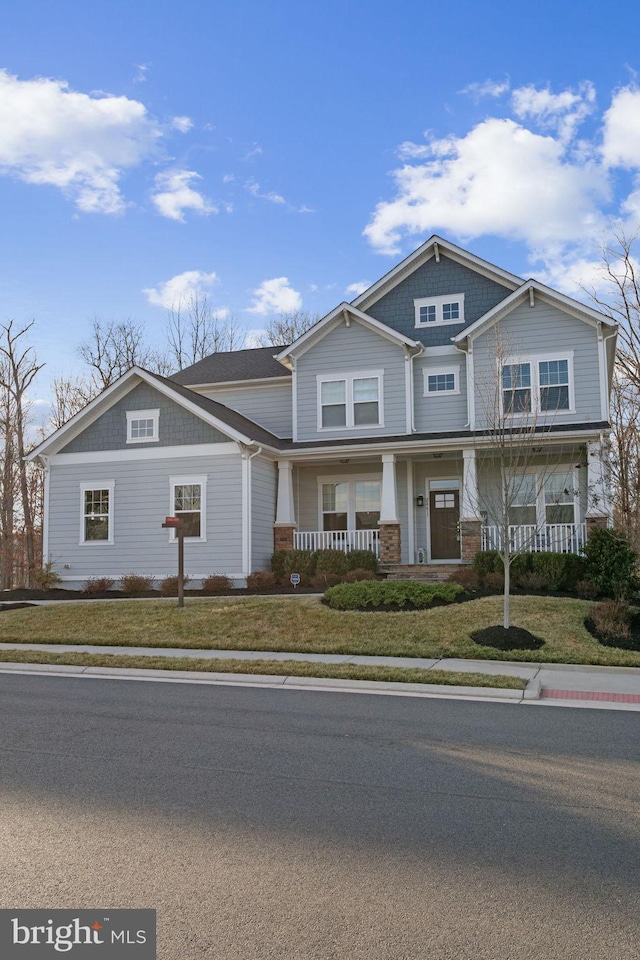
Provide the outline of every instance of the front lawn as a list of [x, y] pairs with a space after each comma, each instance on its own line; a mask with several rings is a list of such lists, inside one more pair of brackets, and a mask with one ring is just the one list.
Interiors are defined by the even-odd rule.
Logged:
[[174, 602], [162, 601], [63, 604], [7, 611], [0, 613], [0, 642], [61, 643], [208, 649], [228, 649], [422, 657], [453, 657], [523, 661], [585, 663], [607, 665], [640, 666], [640, 653], [602, 646], [587, 632], [583, 622], [591, 604], [587, 601], [554, 597], [512, 597], [512, 622], [547, 641], [540, 650], [498, 651], [476, 645], [470, 638], [470, 632], [502, 622], [502, 597], [492, 596], [428, 610], [400, 613], [362, 613], [330, 610], [316, 598], [277, 599], [267, 598], [188, 600], [184, 610], [179, 610]]

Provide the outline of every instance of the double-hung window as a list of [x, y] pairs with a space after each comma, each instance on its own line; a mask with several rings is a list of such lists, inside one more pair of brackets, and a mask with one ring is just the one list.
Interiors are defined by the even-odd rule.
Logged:
[[159, 409], [127, 411], [126, 415], [127, 423], [127, 443], [138, 443], [155, 442], [159, 440]]
[[318, 376], [318, 429], [325, 430], [365, 426], [382, 426], [382, 371], [358, 374], [351, 374], [332, 377], [327, 375]]
[[573, 476], [570, 472], [566, 474], [559, 473], [547, 476], [543, 484], [545, 520], [545, 524], [573, 524], [575, 520], [575, 493]]
[[[173, 477], [170, 481], [170, 507], [171, 515], [179, 518], [185, 528], [185, 537], [206, 541], [206, 477], [202, 476], [195, 477], [186, 476], [184, 477]], [[175, 540], [175, 531], [170, 529], [170, 538]]]
[[106, 481], [80, 485], [81, 507], [80, 532], [80, 544], [91, 544], [96, 543], [113, 544], [114, 510], [114, 496], [115, 480]]
[[530, 413], [532, 409], [532, 398], [531, 363], [517, 363], [505, 364], [502, 369], [502, 386], [503, 410], [505, 414], [513, 414]]
[[420, 327], [438, 324], [457, 324], [464, 323], [464, 293], [448, 295], [414, 299], [415, 319], [415, 326]]
[[503, 364], [501, 371], [502, 408], [505, 415], [548, 414], [574, 411], [572, 364], [572, 355], [566, 356], [550, 356], [526, 357], [521, 360]]
[[321, 513], [322, 527], [324, 531], [377, 529], [380, 513], [381, 482], [376, 479], [362, 479], [353, 481], [321, 482]]
[[572, 471], [566, 471], [544, 475], [532, 473], [512, 478], [508, 495], [509, 523], [515, 525], [535, 525], [541, 530], [545, 525], [566, 524], [574, 524], [576, 515], [576, 487]]
[[539, 400], [541, 412], [557, 411], [570, 409], [569, 385], [569, 359], [557, 359], [553, 360], [538, 361]]

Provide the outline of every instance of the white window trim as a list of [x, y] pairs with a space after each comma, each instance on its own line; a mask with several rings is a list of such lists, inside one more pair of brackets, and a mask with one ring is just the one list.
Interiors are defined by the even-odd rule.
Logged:
[[[465, 323], [464, 309], [465, 293], [455, 293], [450, 295], [416, 298], [414, 299], [415, 323], [415, 328], [427, 328], [439, 325], [459, 325]], [[460, 314], [459, 319], [451, 320], [443, 320], [443, 303], [459, 302]], [[435, 321], [420, 322], [420, 307], [435, 306], [436, 310], [436, 317]]]
[[[440, 367], [423, 367], [423, 396], [431, 398], [458, 395], [460, 394], [460, 364], [452, 365]], [[429, 391], [428, 386], [428, 378], [431, 376], [445, 375], [446, 374], [453, 374], [455, 378], [455, 386], [453, 390], [437, 391]]]
[[[574, 350], [531, 354], [514, 357], [508, 357], [497, 360], [498, 374], [500, 390], [500, 406], [502, 416], [509, 419], [521, 419], [534, 416], [546, 418], [576, 413], [575, 402]], [[540, 406], [539, 362], [566, 360], [568, 365], [568, 381], [569, 409], [543, 411]], [[505, 365], [531, 364], [531, 412], [522, 412], [506, 413], [504, 409], [504, 390], [502, 386], [502, 370]]]
[[[578, 470], [570, 464], [554, 464], [553, 469], [544, 468], [542, 474], [534, 467], [523, 472], [522, 476], [534, 476], [535, 482], [536, 498], [535, 496], [536, 518], [535, 526], [540, 529], [547, 525], [544, 489], [545, 482], [551, 475], [568, 475], [572, 476], [574, 517], [573, 524], [577, 525], [581, 522], [579, 476]], [[533, 506], [532, 503], [525, 506]]]
[[[89, 482], [80, 482], [80, 527], [79, 546], [105, 546], [114, 544], [115, 489], [115, 480], [109, 480], [101, 481], [98, 480]], [[106, 540], [89, 540], [85, 539], [85, 496], [86, 491], [104, 490], [105, 489], [109, 491], [108, 533], [109, 535]]]
[[358, 474], [340, 475], [320, 476], [317, 478], [318, 486], [318, 531], [323, 531], [323, 514], [324, 516], [322, 490], [323, 484], [331, 484], [345, 483], [350, 484], [348, 494], [347, 511], [347, 530], [355, 530], [355, 496], [353, 484], [360, 482], [378, 482], [382, 485], [382, 473], [372, 474]]
[[[159, 421], [160, 409], [150, 409], [146, 410], [126, 411], [127, 429], [127, 444], [133, 443], [135, 444], [153, 442], [159, 442]], [[141, 438], [133, 438], [131, 435], [133, 420], [150, 419], [153, 421], [153, 436]]]
[[[372, 371], [359, 371], [346, 373], [316, 374], [317, 410], [317, 428], [318, 432], [328, 433], [349, 430], [369, 430], [384, 427], [384, 417], [383, 370], [376, 370]], [[378, 400], [379, 422], [372, 424], [354, 424], [353, 380], [368, 379], [378, 379]], [[344, 381], [346, 385], [346, 425], [326, 427], [322, 426], [322, 382]]]
[[[179, 485], [198, 484], [201, 486], [200, 526], [201, 533], [200, 537], [190, 537], [186, 538], [189, 544], [207, 542], [206, 509], [207, 475], [185, 475], [183, 476], [174, 476], [169, 478], [169, 516], [175, 516], [175, 487]], [[169, 529], [169, 541], [172, 542], [176, 540], [176, 534], [174, 529]]]

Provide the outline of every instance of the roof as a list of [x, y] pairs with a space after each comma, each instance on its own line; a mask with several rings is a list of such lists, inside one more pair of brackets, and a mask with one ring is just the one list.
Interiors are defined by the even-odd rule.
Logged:
[[176, 383], [186, 385], [196, 385], [266, 379], [291, 376], [290, 372], [273, 357], [285, 347], [268, 346], [234, 351], [213, 353], [198, 362], [171, 375], [170, 380]]

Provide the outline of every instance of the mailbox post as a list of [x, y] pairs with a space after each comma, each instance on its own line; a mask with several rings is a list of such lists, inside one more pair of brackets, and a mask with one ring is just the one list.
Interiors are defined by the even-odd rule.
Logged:
[[184, 608], [184, 540], [186, 528], [180, 517], [166, 517], [161, 527], [168, 529], [174, 529], [178, 543], [178, 604], [179, 608]]

